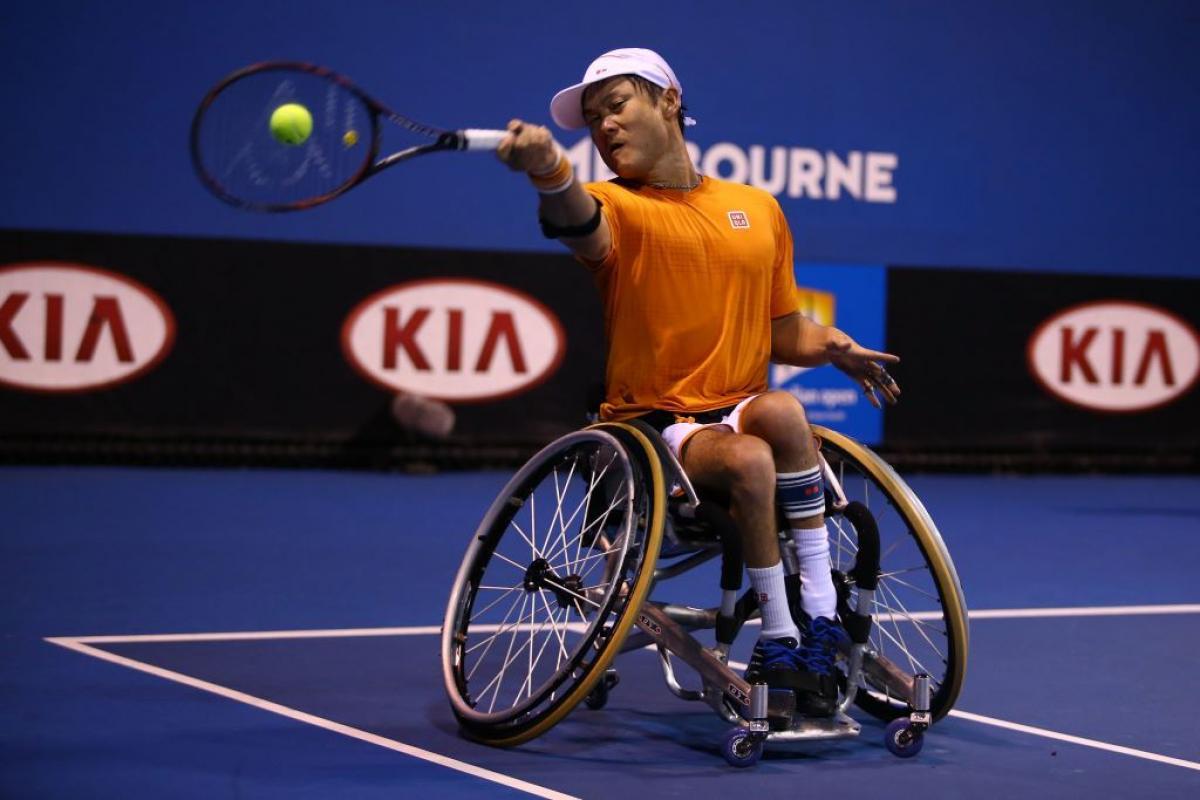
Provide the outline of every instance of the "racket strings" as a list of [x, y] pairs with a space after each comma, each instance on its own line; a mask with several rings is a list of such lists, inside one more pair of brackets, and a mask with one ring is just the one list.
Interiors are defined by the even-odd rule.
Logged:
[[[374, 142], [375, 112], [358, 93], [322, 75], [290, 70], [266, 70], [237, 78], [212, 96], [198, 117], [193, 133], [193, 156], [206, 183], [222, 198], [240, 205], [269, 209], [299, 207], [318, 201], [353, 184], [369, 166]], [[302, 107], [312, 126], [302, 124], [287, 137], [272, 131], [271, 120], [277, 109], [290, 103]]]

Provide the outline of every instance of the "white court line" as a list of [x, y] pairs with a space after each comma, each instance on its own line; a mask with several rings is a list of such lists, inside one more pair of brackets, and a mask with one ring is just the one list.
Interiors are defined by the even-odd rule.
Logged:
[[[441, 626], [392, 627], [260, 631], [62, 637], [72, 641], [88, 644], [258, 640], [421, 635], [441, 635]], [[968, 611], [970, 620], [1075, 617], [1193, 614], [1200, 613], [1200, 604], [1151, 605], [991, 609]], [[918, 611], [905, 615], [877, 615], [876, 619], [890, 621], [893, 616], [900, 622], [906, 619], [925, 620], [942, 618], [941, 611]], [[501, 625], [490, 624], [474, 626], [479, 632], [495, 632]], [[567, 627], [578, 632], [583, 628], [582, 623], [572, 623]], [[761, 624], [759, 619], [748, 620], [747, 625]]]
[[1167, 605], [1142, 605], [1044, 608], [1006, 609], [968, 611], [968, 619], [1007, 619], [1065, 617], [1126, 616], [1170, 614], [1191, 614], [1200, 613], [1200, 604], [1171, 604]]
[[48, 642], [103, 660], [208, 692], [295, 720], [366, 742], [550, 800], [580, 800], [579, 798], [394, 740], [313, 715], [232, 689], [91, 647], [77, 639], [67, 637], [47, 638]]
[[1169, 765], [1200, 771], [1200, 763], [1185, 760], [1092, 739], [1065, 734], [1045, 729], [963, 711], [951, 710], [948, 715], [975, 722], [1041, 737], [1148, 760]]
[[[408, 626], [398, 627], [256, 631], [167, 634], [59, 637], [72, 641], [87, 644], [109, 644], [132, 643], [226, 641], [368, 637], [419, 635], [441, 635], [441, 626]], [[484, 624], [473, 626], [473, 630], [480, 632], [496, 632], [501, 628], [521, 632], [533, 629], [541, 630], [545, 624], [525, 623], [516, 625]], [[570, 623], [559, 627], [579, 634], [587, 629], [583, 623]]]
[[[1032, 735], [1070, 743], [1184, 768], [1200, 771], [1200, 763], [1185, 760], [1087, 738], [1057, 732], [1046, 729], [963, 711], [953, 709], [948, 712], [949, 716], [960, 718], [970, 721]], [[745, 670], [748, 664], [729, 660], [728, 666], [737, 670]]]
[[[247, 631], [240, 632], [63, 637], [47, 638], [46, 641], [104, 660], [171, 680], [400, 752], [543, 797], [566, 799], [570, 796], [396, 741], [382, 737], [204, 681], [90, 647], [94, 644], [260, 640], [385, 636], [440, 635], [442, 626], [409, 626], [403, 627], [312, 630]], [[968, 613], [971, 620], [1189, 614], [1200, 613], [1200, 604], [1115, 606], [1003, 609], [976, 610]], [[950, 710], [949, 715], [969, 721], [1179, 767], [1200, 771], [1199, 763], [959, 710]], [[941, 618], [940, 612], [915, 612], [908, 616], [917, 619]], [[499, 629], [498, 625], [476, 626], [482, 631]], [[730, 662], [731, 668], [744, 669], [746, 665]]]

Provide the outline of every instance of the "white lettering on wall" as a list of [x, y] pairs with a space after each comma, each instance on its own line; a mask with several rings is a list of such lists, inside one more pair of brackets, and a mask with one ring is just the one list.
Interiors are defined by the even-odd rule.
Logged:
[[[898, 195], [894, 180], [899, 164], [898, 153], [848, 151], [841, 153], [798, 147], [753, 145], [745, 146], [729, 142], [716, 142], [704, 151], [695, 142], [687, 142], [686, 147], [693, 162], [701, 173], [733, 182], [746, 183], [778, 196], [829, 201], [849, 200], [872, 203], [896, 203]], [[610, 180], [613, 176], [588, 138], [582, 138], [565, 151], [581, 182]]]

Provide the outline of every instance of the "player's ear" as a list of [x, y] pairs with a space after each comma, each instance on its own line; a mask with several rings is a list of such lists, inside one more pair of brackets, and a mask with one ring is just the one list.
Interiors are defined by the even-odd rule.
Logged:
[[664, 90], [660, 100], [660, 105], [665, 118], [669, 121], [674, 121], [678, 116], [680, 109], [680, 96], [678, 90], [673, 87], [669, 87]]

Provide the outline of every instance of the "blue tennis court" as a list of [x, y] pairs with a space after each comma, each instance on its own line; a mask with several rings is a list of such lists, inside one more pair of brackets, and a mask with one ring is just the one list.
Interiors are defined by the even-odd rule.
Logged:
[[[0, 90], [0, 800], [491, 798], [1129, 797], [1200, 798], [1200, 395], [1200, 17], [1195, 0], [1091, 0], [880, 3], [609, 0], [602, 4], [271, 1], [42, 0], [5, 5], [0, 44], [10, 66]], [[798, 601], [859, 636], [835, 661], [832, 627], [760, 650], [798, 691], [767, 698], [742, 677], [756, 639], [791, 639]], [[839, 677], [862, 705], [921, 734], [926, 693], [934, 723], [915, 758], [896, 758], [895, 729], [855, 706], [859, 737], [781, 742], [855, 727], [827, 712]], [[716, 423], [750, 401], [741, 439], [692, 438], [687, 476], [645, 427]], [[608, 703], [592, 690], [626, 635]], [[676, 578], [650, 586], [663, 539]], [[812, 715], [785, 730], [781, 708], [798, 697]], [[722, 631], [749, 620], [727, 653], [714, 631], [722, 599]], [[777, 555], [772, 512], [796, 532]], [[828, 521], [832, 592], [816, 520]], [[703, 518], [724, 499], [737, 523]]]
[[[925, 750], [913, 760], [897, 760], [882, 745], [882, 724], [858, 712], [864, 733], [857, 740], [771, 747], [750, 771], [729, 768], [717, 751], [726, 724], [701, 704], [685, 704], [667, 692], [654, 654], [640, 651], [618, 658], [622, 681], [600, 712], [581, 706], [545, 736], [513, 750], [471, 744], [458, 734], [441, 685], [438, 633], [446, 597], [465, 543], [506, 473], [466, 473], [424, 476], [348, 472], [50, 467], [9, 468], [0, 473], [8, 536], [3, 539], [3, 795], [17, 797], [418, 797], [613, 797], [634, 792], [663, 796], [846, 791], [854, 783], [931, 796], [1189, 796], [1200, 789], [1200, 726], [1186, 678], [1200, 667], [1200, 598], [1194, 589], [1200, 480], [1176, 476], [1098, 477], [917, 476], [909, 481], [930, 509], [954, 557], [972, 613], [972, 648], [965, 689], [952, 714], [928, 732]], [[701, 606], [715, 603], [717, 575], [701, 570], [661, 585], [655, 594]], [[744, 662], [753, 634], [744, 631], [732, 659]]]

